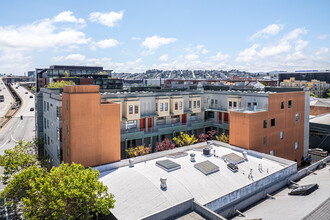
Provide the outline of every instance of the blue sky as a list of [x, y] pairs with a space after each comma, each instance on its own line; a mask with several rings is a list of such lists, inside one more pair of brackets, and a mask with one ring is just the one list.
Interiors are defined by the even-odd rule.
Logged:
[[40, 67], [47, 67], [54, 64], [87, 65], [99, 65], [117, 72], [140, 72], [154, 68], [167, 70], [178, 69], [237, 69], [251, 71], [260, 71], [310, 69], [330, 69], [330, 1], [292, 1], [269, 0], [259, 1], [238, 0], [232, 1], [176, 1], [141, 1], [137, 0], [127, 1], [90, 1], [76, 0], [38, 1], [12, 1], [1, 1], [0, 14], [0, 73], [10, 73], [19, 74]]

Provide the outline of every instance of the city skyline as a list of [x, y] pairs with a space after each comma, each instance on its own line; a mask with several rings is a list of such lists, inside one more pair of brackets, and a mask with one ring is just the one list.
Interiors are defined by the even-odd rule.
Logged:
[[60, 1], [45, 4], [41, 1], [26, 2], [18, 1], [3, 3], [0, 12], [0, 73], [22, 74], [37, 67], [46, 67], [55, 64], [104, 66], [105, 69], [112, 69], [116, 72], [141, 72], [153, 68], [166, 70], [181, 69], [236, 69], [254, 72], [280, 70], [291, 71], [301, 69], [329, 69], [330, 48], [329, 15], [327, 11], [330, 4], [326, 1], [292, 1], [288, 2], [280, 1], [265, 2], [251, 1], [220, 2], [184, 1], [177, 2], [169, 1], [152, 4], [147, 1], [106, 2], [100, 1], [93, 5], [87, 1], [80, 1], [78, 5], [73, 1]]

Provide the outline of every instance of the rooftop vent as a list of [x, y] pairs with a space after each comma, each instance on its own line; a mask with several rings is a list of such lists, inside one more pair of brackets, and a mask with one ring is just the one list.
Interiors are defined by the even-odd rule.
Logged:
[[236, 172], [238, 171], [238, 167], [234, 164], [232, 163], [228, 163], [227, 166], [231, 171]]
[[203, 151], [203, 155], [208, 156], [210, 155], [210, 149], [208, 148], [204, 148]]
[[208, 175], [215, 172], [219, 171], [219, 167], [211, 162], [207, 160], [205, 161], [204, 161], [200, 163], [194, 165], [194, 167], [203, 173], [203, 174]]
[[174, 162], [170, 160], [166, 159], [166, 160], [157, 161], [156, 163], [156, 167], [157, 166], [163, 169], [168, 172], [170, 172], [181, 168], [181, 165]]
[[314, 191], [319, 188], [318, 184], [308, 184], [310, 185], [306, 185], [300, 186], [288, 193], [290, 195], [308, 195]]
[[195, 162], [195, 153], [190, 153], [190, 160], [191, 162]]
[[228, 161], [234, 164], [238, 164], [239, 163], [244, 162], [244, 158], [237, 155], [238, 154], [232, 153], [228, 153], [230, 154], [227, 154], [221, 157], [226, 161]]
[[244, 160], [248, 160], [247, 157], [247, 152], [245, 151], [242, 152]]
[[165, 177], [161, 177], [160, 180], [161, 183], [160, 184], [161, 189], [167, 189], [167, 183], [166, 185], [167, 178]]
[[134, 159], [129, 159], [129, 167], [134, 167]]

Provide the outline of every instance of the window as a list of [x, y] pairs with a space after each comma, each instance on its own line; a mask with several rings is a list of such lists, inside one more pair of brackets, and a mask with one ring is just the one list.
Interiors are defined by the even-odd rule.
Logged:
[[67, 135], [69, 135], [69, 125], [67, 125]]
[[292, 100], [289, 100], [288, 103], [288, 108], [292, 108]]
[[176, 116], [171, 116], [171, 123], [179, 123], [180, 121], [180, 116], [178, 115]]
[[66, 102], [66, 109], [68, 110], [69, 107], [68, 100]]
[[166, 124], [166, 120], [165, 117], [159, 117], [158, 119], [157, 117], [156, 124], [159, 125], [165, 125]]
[[47, 143], [49, 146], [50, 142], [50, 139], [48, 135], [47, 139]]
[[158, 110], [158, 103], [155, 103], [155, 106], [157, 112]]
[[133, 114], [133, 105], [129, 105], [129, 114]]
[[232, 107], [232, 101], [229, 101], [229, 109], [233, 108]]
[[296, 151], [299, 147], [299, 143], [297, 142], [295, 142], [295, 149]]
[[193, 108], [196, 108], [196, 104], [197, 104], [195, 100], [193, 103]]
[[274, 127], [275, 125], [275, 118], [273, 119], [271, 119], [271, 127]]
[[239, 102], [239, 108], [241, 108], [241, 102]]
[[268, 123], [267, 120], [263, 120], [263, 128], [267, 128]]
[[44, 119], [44, 128], [46, 129], [47, 128], [46, 123], [46, 119]]
[[191, 102], [190, 100], [189, 102], [189, 108], [191, 108], [192, 107]]
[[175, 110], [178, 110], [178, 102], [175, 102]]
[[274, 156], [275, 155], [275, 151], [273, 149], [271, 152], [270, 150], [270, 155]]
[[47, 128], [49, 128], [49, 120], [47, 120]]
[[197, 101], [197, 108], [200, 108], [200, 101]]
[[215, 106], [219, 105], [218, 104], [218, 100], [215, 100]]
[[179, 110], [182, 110], [182, 102], [179, 102]]
[[211, 99], [211, 106], [215, 105], [214, 104], [214, 99]]
[[53, 107], [53, 105], [54, 104], [50, 103], [50, 107]]
[[280, 133], [280, 139], [283, 140], [284, 136], [284, 132], [282, 130]]
[[134, 110], [135, 114], [137, 114], [139, 113], [139, 106], [137, 105], [135, 105], [135, 112]]
[[47, 143], [47, 135], [45, 133], [44, 137], [44, 141], [46, 145]]
[[165, 111], [168, 111], [168, 103], [165, 103]]
[[264, 136], [263, 139], [263, 145], [267, 145], [267, 136]]
[[281, 104], [281, 109], [284, 109], [284, 101], [282, 101]]
[[69, 157], [69, 146], [67, 146], [67, 157]]
[[56, 106], [56, 114], [58, 120], [59, 118], [59, 106]]
[[137, 127], [137, 123], [136, 120], [132, 120], [130, 121], [126, 121], [126, 129], [132, 129]]
[[49, 111], [49, 103], [47, 101], [47, 111]]
[[249, 105], [247, 105], [250, 110], [251, 106], [251, 103], [250, 102], [246, 103]]
[[237, 102], [233, 102], [233, 107], [236, 108], [237, 108]]
[[162, 113], [164, 109], [163, 108], [163, 103], [160, 103], [160, 110]]
[[296, 122], [298, 122], [300, 119], [300, 114], [298, 113], [296, 113], [295, 118], [296, 118]]
[[44, 100], [44, 113], [46, 110], [46, 102]]
[[257, 107], [257, 102], [253, 102], [253, 106], [256, 107]]

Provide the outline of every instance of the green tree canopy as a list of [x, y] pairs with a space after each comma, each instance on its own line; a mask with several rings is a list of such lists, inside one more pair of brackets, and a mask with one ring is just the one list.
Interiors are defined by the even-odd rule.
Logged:
[[57, 82], [53, 82], [48, 85], [47, 88], [62, 88], [66, 85], [77, 85], [72, 81], [65, 81], [64, 80]]
[[317, 97], [319, 96], [315, 95], [311, 90], [310, 95], [310, 96], [318, 98]]
[[220, 137], [216, 136], [216, 138], [217, 140], [225, 143], [229, 143], [229, 135], [227, 135], [224, 133], [222, 133]]

